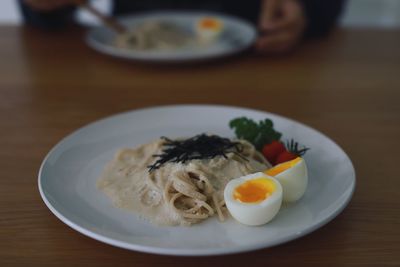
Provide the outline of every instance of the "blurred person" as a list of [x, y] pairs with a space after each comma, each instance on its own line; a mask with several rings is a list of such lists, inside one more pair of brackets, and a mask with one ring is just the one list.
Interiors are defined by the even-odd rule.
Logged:
[[[113, 15], [133, 14], [143, 12], [165, 10], [204, 10], [222, 12], [242, 18], [254, 24], [258, 29], [260, 34], [256, 43], [256, 47], [259, 52], [270, 54], [282, 53], [292, 50], [303, 38], [312, 37], [318, 37], [326, 35], [334, 26], [343, 8], [345, 0], [221, 0], [113, 0]], [[73, 20], [73, 14], [76, 9], [76, 0], [18, 0], [25, 23], [47, 29], [58, 29], [63, 27]]]

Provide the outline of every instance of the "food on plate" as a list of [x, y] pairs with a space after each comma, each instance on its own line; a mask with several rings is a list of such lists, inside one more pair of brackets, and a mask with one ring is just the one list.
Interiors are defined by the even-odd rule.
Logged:
[[261, 151], [264, 145], [268, 144], [276, 140], [280, 140], [282, 134], [274, 129], [272, 120], [268, 119], [263, 120], [258, 123], [248, 118], [244, 117], [240, 117], [231, 120], [229, 125], [235, 132], [237, 138], [246, 140], [251, 143], [255, 146], [257, 150]]
[[261, 172], [259, 172], [231, 180], [226, 186], [224, 192], [224, 197], [226, 205], [231, 215], [242, 224], [254, 226], [265, 224], [272, 220], [276, 215], [281, 207], [282, 199], [282, 188], [279, 182], [275, 179]]
[[253, 173], [260, 172], [271, 167], [261, 154], [248, 142], [244, 140], [232, 140], [214, 135], [202, 134], [186, 139], [173, 140], [166, 138], [161, 138], [133, 149], [123, 149], [118, 152], [115, 157], [106, 167], [97, 184], [98, 188], [102, 191], [111, 199], [115, 206], [135, 212], [154, 223], [160, 225], [189, 225], [200, 222], [209, 217], [216, 215], [223, 221], [226, 215], [223, 193], [225, 186], [232, 179]]
[[120, 48], [142, 51], [172, 51], [184, 48], [191, 47], [200, 48], [216, 39], [220, 34], [223, 28], [223, 22], [217, 18], [205, 17], [196, 22], [194, 33], [190, 27], [186, 28], [173, 21], [153, 20], [149, 20], [137, 25], [125, 33], [121, 34], [118, 34], [115, 40], [115, 45]]
[[196, 28], [195, 28], [197, 36], [198, 36], [200, 41], [204, 43], [208, 43], [215, 40], [221, 33], [223, 29], [223, 22], [219, 19], [211, 17], [204, 17], [197, 21]]
[[309, 149], [305, 147], [300, 148], [299, 144], [292, 139], [286, 143], [286, 146], [280, 141], [282, 134], [274, 129], [273, 121], [269, 119], [262, 120], [257, 123], [251, 119], [243, 117], [232, 119], [229, 124], [231, 128], [235, 130], [236, 138], [247, 140], [255, 146], [257, 150], [261, 151], [265, 158], [273, 165], [281, 163], [303, 156]]
[[310, 149], [305, 147], [299, 149], [299, 144], [292, 139], [286, 143], [286, 147], [281, 141], [275, 140], [270, 143], [268, 143], [263, 147], [262, 152], [266, 159], [274, 165], [289, 161], [302, 156]]
[[264, 145], [262, 149], [262, 153], [266, 159], [270, 162], [274, 164], [276, 161], [278, 156], [284, 152], [287, 151], [283, 143], [277, 140], [275, 140], [271, 142]]
[[304, 194], [306, 190], [308, 182], [308, 173], [306, 164], [304, 159], [298, 156], [297, 158], [277, 165], [265, 171], [266, 174], [273, 177], [277, 179], [281, 185], [283, 189], [283, 202], [294, 202], [300, 199]]
[[115, 42], [115, 45], [120, 48], [144, 51], [169, 51], [179, 49], [193, 44], [195, 41], [191, 33], [187, 31], [175, 23], [164, 21], [146, 21], [125, 33], [117, 35]]
[[298, 157], [301, 157], [310, 149], [306, 147], [301, 148], [299, 147], [299, 143], [294, 141], [292, 138], [290, 141], [287, 141], [286, 146], [287, 149], [279, 154], [278, 155], [274, 163], [273, 162], [274, 165], [282, 163], [288, 161], [292, 160]]
[[163, 137], [135, 148], [122, 149], [117, 152], [113, 160], [109, 162], [97, 183], [98, 188], [110, 198], [115, 206], [134, 212], [158, 225], [189, 225], [197, 223], [215, 215], [223, 222], [228, 212], [241, 223], [248, 225], [262, 225], [273, 219], [280, 209], [282, 202], [295, 202], [304, 195], [308, 182], [307, 165], [302, 157], [309, 149], [301, 146], [292, 139], [285, 144], [280, 140], [282, 134], [274, 129], [273, 122], [268, 119], [256, 122], [243, 116], [230, 121], [229, 126], [235, 130], [236, 139], [230, 139], [211, 134], [200, 134], [190, 138], [172, 139]]

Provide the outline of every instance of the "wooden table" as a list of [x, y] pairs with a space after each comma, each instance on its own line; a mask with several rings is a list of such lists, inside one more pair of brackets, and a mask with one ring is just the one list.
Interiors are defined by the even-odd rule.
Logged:
[[[51, 34], [25, 28], [2, 26], [0, 30], [0, 228], [0, 266], [18, 265], [23, 266], [45, 265], [76, 266], [90, 265], [101, 266], [214, 266], [248, 266], [274, 266], [291, 263], [297, 266], [340, 266], [347, 265], [400, 266], [400, 175], [400, 31], [354, 30], [339, 30], [326, 39], [305, 43], [295, 53], [282, 57], [260, 57], [252, 53], [211, 63], [196, 65], [174, 66], [168, 65], [160, 66], [140, 64], [116, 59], [96, 53], [84, 44], [82, 31], [77, 29]], [[79, 127], [107, 115], [148, 106], [181, 103], [210, 103], [250, 107], [280, 114], [298, 120], [324, 132], [342, 146], [352, 159], [357, 173], [357, 187], [351, 203], [336, 219], [320, 229], [298, 240], [269, 249], [234, 255], [214, 257], [171, 257], [132, 252], [98, 242], [80, 234], [59, 221], [46, 207], [40, 198], [37, 187], [37, 173], [44, 156], [59, 140]]]

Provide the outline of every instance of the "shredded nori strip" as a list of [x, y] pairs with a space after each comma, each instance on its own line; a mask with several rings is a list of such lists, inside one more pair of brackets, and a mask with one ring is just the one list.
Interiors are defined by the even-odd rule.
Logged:
[[242, 154], [243, 148], [240, 142], [234, 142], [227, 138], [223, 138], [219, 136], [215, 135], [200, 134], [185, 140], [172, 140], [166, 137], [160, 137], [165, 141], [163, 145], [164, 147], [161, 154], [156, 154], [152, 157], [158, 157], [158, 159], [154, 164], [147, 166], [150, 172], [151, 172], [159, 168], [164, 164], [168, 162], [181, 163], [185, 163], [190, 160], [211, 159], [218, 156], [222, 156], [227, 159], [227, 153], [233, 153], [245, 160], [247, 160]]
[[311, 149], [306, 147], [300, 148], [299, 149], [299, 144], [292, 139], [291, 140], [286, 142], [286, 147], [288, 150], [289, 151], [301, 157], [302, 156], [309, 150]]

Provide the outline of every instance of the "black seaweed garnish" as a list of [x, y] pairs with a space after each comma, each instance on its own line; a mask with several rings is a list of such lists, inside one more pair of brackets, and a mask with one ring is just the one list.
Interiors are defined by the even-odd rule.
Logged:
[[242, 154], [243, 148], [240, 142], [234, 142], [227, 138], [223, 138], [219, 136], [215, 135], [200, 134], [185, 140], [172, 140], [166, 137], [160, 137], [165, 141], [163, 145], [164, 147], [161, 154], [156, 154], [152, 157], [158, 157], [158, 160], [153, 164], [148, 166], [150, 172], [151, 172], [159, 168], [164, 164], [168, 162], [181, 163], [186, 163], [187, 161], [199, 159], [211, 159], [218, 156], [222, 156], [227, 159], [227, 153], [234, 153], [245, 160], [247, 160]]
[[300, 148], [299, 149], [299, 144], [292, 139], [291, 140], [286, 142], [286, 146], [287, 150], [295, 154], [296, 155], [301, 157], [302, 156], [309, 150], [311, 149], [306, 147]]

